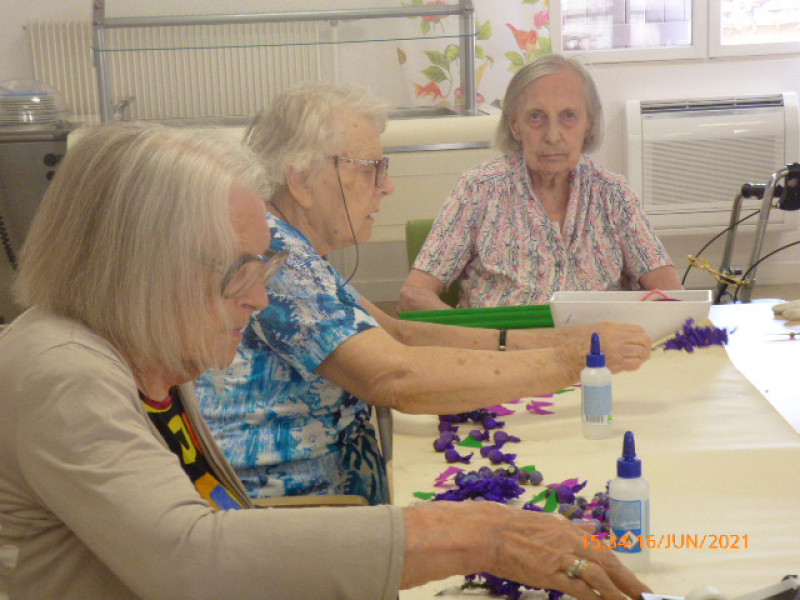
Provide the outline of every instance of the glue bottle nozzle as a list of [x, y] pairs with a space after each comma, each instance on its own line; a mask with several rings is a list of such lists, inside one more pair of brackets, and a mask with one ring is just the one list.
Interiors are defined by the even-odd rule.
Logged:
[[586, 366], [592, 368], [601, 368], [606, 366], [606, 360], [600, 345], [600, 338], [598, 333], [592, 333], [591, 338], [591, 343], [590, 352], [586, 357]]
[[632, 431], [626, 431], [624, 435], [623, 446], [623, 458], [627, 460], [636, 459], [635, 439]]
[[627, 478], [636, 478], [641, 476], [641, 460], [636, 456], [636, 452], [634, 435], [632, 431], [626, 431], [624, 435], [622, 452], [622, 456], [617, 460], [617, 471], [618, 477]]

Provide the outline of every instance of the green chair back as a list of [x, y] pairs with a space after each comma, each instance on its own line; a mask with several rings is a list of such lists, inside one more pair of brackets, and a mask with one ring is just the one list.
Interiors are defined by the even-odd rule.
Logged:
[[[433, 219], [418, 219], [407, 221], [405, 230], [407, 255], [408, 264], [410, 269], [430, 231], [433, 223]], [[453, 284], [440, 295], [442, 301], [453, 307], [457, 306], [459, 293], [457, 282]]]

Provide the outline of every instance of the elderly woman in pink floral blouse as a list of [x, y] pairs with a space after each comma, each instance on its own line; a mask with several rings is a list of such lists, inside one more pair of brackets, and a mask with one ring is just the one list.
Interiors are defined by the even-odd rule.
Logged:
[[499, 306], [546, 303], [555, 290], [681, 289], [681, 284], [668, 255], [649, 224], [640, 203], [622, 177], [596, 166], [585, 154], [598, 146], [602, 131], [602, 107], [595, 84], [586, 69], [575, 60], [552, 54], [541, 56], [520, 70], [512, 79], [506, 93], [496, 141], [505, 156], [484, 163], [466, 172], [441, 210], [401, 292], [399, 310], [449, 309], [438, 297], [454, 281], [460, 288], [459, 307]]

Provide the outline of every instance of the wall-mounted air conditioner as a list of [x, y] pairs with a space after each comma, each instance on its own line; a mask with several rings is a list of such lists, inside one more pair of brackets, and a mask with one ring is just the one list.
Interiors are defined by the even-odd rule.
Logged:
[[[654, 227], [661, 232], [675, 230], [685, 233], [718, 230], [728, 225], [732, 203], [744, 182], [765, 183], [774, 172], [789, 163], [800, 161], [800, 114], [797, 95], [792, 91], [776, 95], [659, 101], [626, 101], [627, 147], [627, 175], [630, 185], [639, 195]], [[796, 227], [796, 214], [772, 210], [771, 228], [787, 229]], [[743, 202], [742, 215], [760, 207], [760, 200], [754, 199]]]

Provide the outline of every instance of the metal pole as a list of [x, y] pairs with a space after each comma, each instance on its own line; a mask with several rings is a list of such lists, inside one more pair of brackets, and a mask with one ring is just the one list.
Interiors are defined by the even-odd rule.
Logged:
[[759, 215], [759, 221], [756, 231], [756, 235], [748, 267], [744, 270], [743, 274], [749, 282], [744, 288], [742, 295], [742, 302], [749, 302], [756, 279], [756, 273], [757, 267], [752, 266], [759, 260], [768, 221], [772, 202], [777, 181], [781, 178], [788, 172], [788, 168], [784, 167], [776, 172], [772, 175], [765, 191]]
[[92, 36], [94, 65], [96, 74], [100, 119], [104, 122], [112, 120], [113, 116], [111, 99], [109, 95], [109, 79], [106, 56], [104, 52], [106, 39], [105, 18], [105, 0], [94, 0], [92, 7], [92, 19], [93, 31]]
[[472, 0], [460, 0], [461, 13], [460, 20], [460, 26], [461, 42], [460, 47], [461, 69], [461, 81], [464, 115], [475, 115], [477, 102], [476, 98], [475, 63], [476, 24], [474, 6]]
[[[119, 17], [105, 19], [105, 26], [109, 28], [118, 28], [162, 26], [235, 24], [248, 23], [308, 21], [351, 20], [393, 18], [408, 17], [461, 15], [465, 9], [460, 5], [431, 5], [429, 6], [415, 6], [380, 9], [362, 9], [307, 11], [243, 14], [184, 15], [139, 17]], [[471, 10], [471, 0], [466, 2]]]
[[[741, 212], [741, 206], [744, 194], [740, 193], [736, 197], [731, 211], [730, 220], [722, 261], [719, 272], [724, 275], [730, 275], [731, 271], [730, 267], [734, 247], [737, 225]], [[720, 302], [722, 295], [729, 284], [719, 281], [716, 287], [714, 301], [714, 305]]]

